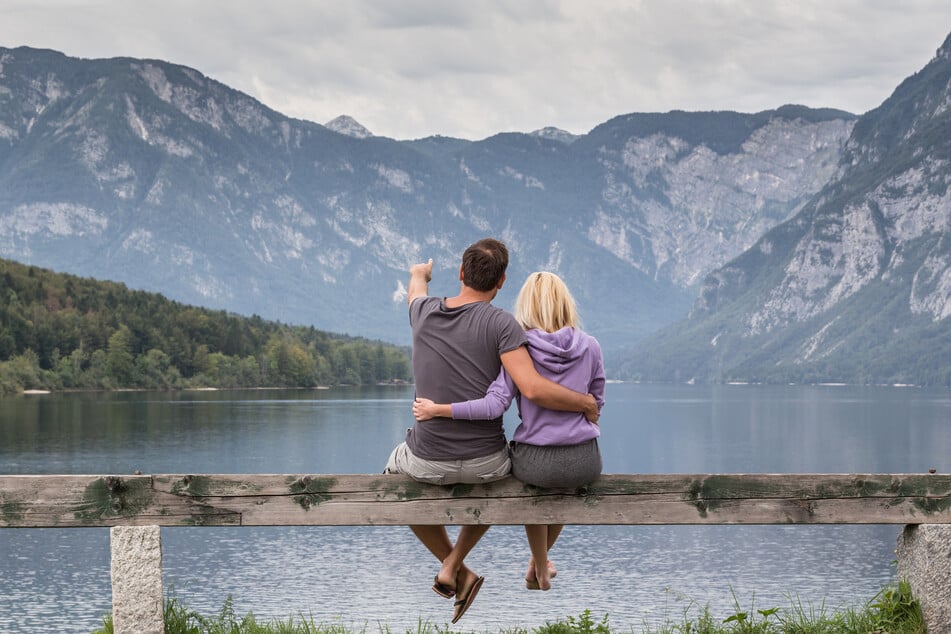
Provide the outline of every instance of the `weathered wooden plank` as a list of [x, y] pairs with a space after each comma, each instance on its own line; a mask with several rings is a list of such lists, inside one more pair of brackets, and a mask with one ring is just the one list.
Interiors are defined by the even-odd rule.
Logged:
[[403, 476], [336, 474], [302, 475], [276, 474], [174, 475], [134, 476], [58, 475], [38, 476], [0, 476], [0, 527], [52, 527], [142, 525], [358, 525], [559, 523], [574, 524], [710, 524], [861, 523], [886, 524], [951, 523], [951, 475], [932, 474], [607, 474], [590, 486], [575, 490], [546, 490], [528, 486], [512, 478], [483, 485], [436, 486], [419, 483]]
[[56, 527], [142, 525], [240, 524], [240, 514], [218, 507], [210, 506], [187, 496], [170, 495], [154, 489], [151, 476], [119, 476], [52, 475], [48, 476], [0, 476], [0, 526]]
[[154, 475], [155, 488], [179, 495], [206, 496], [243, 496], [253, 493], [265, 496], [302, 493], [331, 494], [375, 492], [380, 496], [412, 499], [424, 496], [429, 498], [522, 496], [529, 497], [550, 494], [642, 495], [670, 493], [707, 498], [783, 497], [836, 498], [848, 497], [943, 496], [951, 495], [951, 476], [929, 474], [607, 474], [591, 485], [573, 490], [544, 490], [524, 484], [512, 478], [482, 485], [456, 485], [441, 487], [423, 484], [402, 476], [350, 474], [324, 475]]

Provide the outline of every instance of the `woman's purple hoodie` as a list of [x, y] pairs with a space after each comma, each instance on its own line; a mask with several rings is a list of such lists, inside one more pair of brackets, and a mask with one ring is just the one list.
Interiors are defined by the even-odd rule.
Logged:
[[[497, 379], [490, 385], [484, 398], [451, 405], [453, 418], [472, 420], [492, 420], [502, 415], [516, 396], [521, 422], [515, 431], [513, 438], [516, 442], [537, 445], [577, 445], [599, 436], [599, 426], [588, 421], [581, 413], [558, 411], [543, 408], [522, 397], [511, 379], [503, 369]], [[596, 339], [576, 328], [567, 327], [552, 333], [537, 329], [527, 330], [528, 351], [539, 374], [563, 386], [581, 393], [592, 393], [600, 409], [603, 405], [605, 378], [601, 349]]]

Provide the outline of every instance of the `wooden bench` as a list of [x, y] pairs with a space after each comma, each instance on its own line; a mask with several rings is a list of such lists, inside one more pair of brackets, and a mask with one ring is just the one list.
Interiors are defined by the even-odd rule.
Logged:
[[116, 632], [162, 632], [161, 526], [369, 526], [423, 524], [452, 525], [502, 525], [556, 523], [584, 525], [769, 524], [905, 524], [898, 543], [898, 576], [908, 580], [922, 605], [929, 631], [951, 631], [951, 474], [639, 474], [605, 475], [588, 487], [569, 490], [539, 489], [512, 479], [481, 485], [434, 486], [393, 475], [335, 474], [306, 475], [210, 474], [184, 475], [0, 475], [0, 528], [79, 527], [112, 527], [113, 618]]

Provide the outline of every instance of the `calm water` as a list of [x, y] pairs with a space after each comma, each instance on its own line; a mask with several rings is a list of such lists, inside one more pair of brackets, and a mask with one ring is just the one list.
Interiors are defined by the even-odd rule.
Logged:
[[[894, 578], [894, 549], [898, 526], [683, 526], [675, 527], [567, 527], [551, 556], [560, 568], [553, 592], [526, 592], [521, 581], [529, 551], [519, 527], [493, 527], [467, 561], [488, 580], [461, 625], [479, 631], [518, 626], [533, 627], [590, 609], [599, 618], [607, 612], [612, 627], [635, 629], [707, 604], [721, 618], [735, 613], [734, 594], [743, 608], [789, 607], [792, 599], [816, 608], [861, 605]], [[377, 473], [409, 424], [411, 388], [381, 387], [339, 390], [42, 395], [0, 399], [0, 473], [263, 473]], [[951, 472], [951, 392], [888, 388], [725, 386], [703, 387], [609, 384], [602, 425], [605, 472], [682, 473], [733, 472]], [[400, 631], [426, 621], [442, 625], [451, 619], [451, 603], [429, 590], [437, 565], [405, 528], [165, 528], [162, 533], [166, 589], [200, 613], [216, 614], [230, 594], [239, 616], [251, 611], [261, 620], [302, 614], [317, 621], [377, 629], [378, 622]], [[111, 608], [108, 529], [0, 529], [0, 631], [91, 631]]]

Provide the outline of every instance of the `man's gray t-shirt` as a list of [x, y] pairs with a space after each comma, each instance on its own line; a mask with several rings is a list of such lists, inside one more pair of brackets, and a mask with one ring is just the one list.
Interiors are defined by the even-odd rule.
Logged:
[[[523, 330], [509, 313], [486, 302], [476, 302], [449, 309], [441, 298], [427, 296], [415, 299], [408, 308], [413, 338], [412, 361], [416, 395], [441, 403], [460, 402], [484, 397], [488, 387], [497, 377], [501, 368], [500, 355], [526, 344], [527, 340]], [[471, 421], [440, 418], [416, 422], [406, 435], [407, 444], [414, 455], [428, 460], [450, 460], [474, 458], [488, 455], [504, 448], [506, 444], [501, 418], [490, 421]]]

